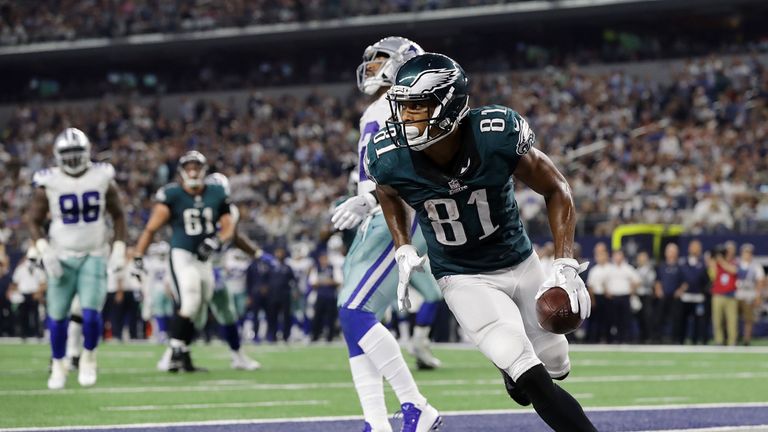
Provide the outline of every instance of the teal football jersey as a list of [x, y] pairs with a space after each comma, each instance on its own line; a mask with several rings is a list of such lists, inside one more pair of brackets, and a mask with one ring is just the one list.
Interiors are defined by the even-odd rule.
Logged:
[[486, 106], [471, 110], [462, 122], [460, 130], [462, 147], [453, 167], [448, 170], [441, 170], [422, 153], [394, 145], [385, 130], [374, 136], [369, 144], [367, 152], [367, 173], [376, 183], [394, 188], [405, 202], [416, 210], [419, 223], [426, 238], [431, 268], [436, 278], [454, 274], [469, 274], [490, 272], [518, 264], [532, 254], [532, 246], [521, 222], [517, 203], [515, 199], [513, 174], [520, 158], [528, 152], [535, 141], [535, 135], [523, 117], [511, 109], [501, 106]]
[[171, 183], [158, 190], [155, 197], [157, 202], [163, 203], [169, 207], [171, 214], [169, 224], [172, 229], [171, 248], [180, 248], [195, 253], [200, 243], [206, 238], [215, 234], [217, 223], [222, 214], [228, 214], [230, 210], [228, 195], [222, 186], [215, 184], [206, 184], [203, 193], [199, 195], [192, 195], [187, 192], [178, 183]]

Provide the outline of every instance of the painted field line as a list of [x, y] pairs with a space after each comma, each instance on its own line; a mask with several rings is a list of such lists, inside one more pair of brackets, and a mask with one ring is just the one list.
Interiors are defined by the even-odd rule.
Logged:
[[[64, 426], [13, 428], [0, 428], [0, 432], [31, 432], [81, 430], [110, 430], [115, 428], [130, 429], [161, 428], [192, 426], [215, 426], [304, 422], [322, 422], [356, 420], [360, 419], [361, 415], [352, 415], [348, 416], [307, 417], [237, 420], [218, 420], [191, 422], [150, 423], [85, 426]], [[768, 408], [768, 402], [760, 402], [758, 403], [724, 403], [690, 404], [635, 406], [609, 407], [585, 407], [586, 412], [647, 411], [689, 409], [726, 408], [744, 407]], [[511, 410], [507, 409], [489, 410], [455, 411], [440, 411], [444, 416], [467, 416], [505, 414], [514, 415], [536, 413], [532, 408]], [[727, 431], [733, 429], [701, 429], [701, 431], [713, 432]], [[739, 430], [761, 430], [759, 429], [735, 429]], [[695, 431], [691, 429], [683, 429], [687, 432]]]
[[[703, 428], [691, 429], [688, 428], [684, 429], [676, 429], [658, 430], [646, 431], [649, 432], [734, 432], [741, 431], [764, 432], [768, 431], [768, 423], [763, 425], [742, 426], [720, 427]], [[642, 432], [647, 432], [645, 431], [639, 431]]]
[[[682, 345], [629, 345], [591, 344], [570, 344], [568, 349], [572, 352], [608, 352], [623, 353], [627, 352], [632, 353], [707, 353], [730, 354], [764, 354], [768, 353], [768, 346], [755, 346], [745, 347], [741, 346], [727, 347], [720, 346]], [[465, 343], [435, 343], [432, 347], [446, 350], [467, 351], [478, 350], [473, 344]]]
[[[84, 389], [74, 389], [52, 390], [43, 389], [27, 390], [10, 390], [0, 391], [0, 396], [53, 396], [79, 394], [165, 393], [170, 392], [209, 392], [263, 390], [279, 390], [296, 391], [331, 388], [353, 388], [353, 383], [346, 382], [278, 384], [256, 384], [213, 386], [209, 385], [181, 386], [106, 387], [100, 387]], [[731, 373], [696, 374], [640, 375], [627, 375], [580, 377], [569, 377], [566, 382], [570, 383], [654, 382], [710, 380], [739, 380], [768, 379], [768, 372], [733, 372]], [[501, 379], [487, 379], [471, 380], [457, 379], [455, 380], [419, 380], [419, 386], [432, 386], [501, 385]]]
[[307, 406], [326, 405], [330, 402], [326, 400], [306, 400], [302, 401], [277, 401], [229, 403], [195, 404], [155, 405], [125, 406], [110, 406], [100, 407], [100, 411], [117, 411], [121, 412], [152, 411], [179, 410], [211, 409], [226, 408], [240, 408], [263, 407], [288, 406]]

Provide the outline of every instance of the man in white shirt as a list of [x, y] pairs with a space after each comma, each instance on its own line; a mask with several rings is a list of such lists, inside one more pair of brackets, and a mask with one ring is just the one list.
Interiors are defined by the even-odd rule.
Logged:
[[20, 324], [21, 336], [24, 340], [28, 337], [34, 337], [38, 338], [42, 337], [39, 312], [39, 301], [44, 298], [43, 296], [45, 289], [46, 277], [45, 273], [36, 261], [39, 259], [35, 249], [30, 249], [27, 257], [23, 258], [14, 270], [11, 283], [8, 294], [9, 299], [14, 303], [14, 298], [18, 298], [18, 306], [17, 319]]
[[[639, 332], [639, 342], [644, 343], [650, 341], [652, 330], [653, 316], [653, 292], [656, 279], [656, 272], [647, 252], [641, 251], [636, 257], [637, 271], [640, 278], [641, 282], [636, 291], [637, 302], [630, 299], [630, 304], [638, 324]], [[632, 301], [641, 307], [632, 306]]]
[[613, 251], [612, 262], [608, 267], [603, 283], [610, 323], [609, 332], [609, 342], [622, 343], [629, 341], [630, 324], [631, 320], [630, 296], [635, 294], [637, 289], [641, 282], [640, 276], [634, 268], [626, 262], [622, 249]]
[[592, 298], [592, 308], [588, 326], [587, 341], [591, 343], [597, 343], [603, 340], [607, 339], [608, 328], [608, 310], [604, 293], [604, 281], [609, 270], [609, 257], [606, 245], [602, 242], [595, 245], [594, 252], [595, 264], [589, 270], [586, 283]]

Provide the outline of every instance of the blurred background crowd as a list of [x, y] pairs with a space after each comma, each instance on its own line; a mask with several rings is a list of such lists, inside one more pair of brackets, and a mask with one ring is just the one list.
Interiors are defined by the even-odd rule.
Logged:
[[[573, 17], [548, 15], [539, 23], [516, 11], [485, 15], [524, 2], [458, 1], [319, 2], [315, 1], [227, 1], [65, 0], [38, 2], [0, 0], [0, 66], [6, 76], [0, 86], [0, 199], [0, 242], [3, 246], [0, 286], [5, 317], [22, 311], [10, 288], [27, 236], [22, 218], [32, 191], [32, 173], [51, 164], [52, 137], [68, 125], [80, 128], [91, 138], [96, 158], [114, 164], [123, 191], [132, 241], [146, 223], [155, 190], [175, 178], [177, 159], [187, 149], [198, 149], [207, 155], [213, 169], [228, 175], [232, 184], [232, 200], [241, 208], [243, 232], [269, 250], [285, 250], [288, 259], [304, 261], [296, 277], [294, 298], [307, 298], [307, 260], [318, 262], [332, 236], [328, 210], [350, 191], [349, 175], [357, 164], [358, 117], [369, 101], [354, 88], [354, 71], [364, 47], [381, 36], [404, 31], [425, 48], [454, 56], [471, 77], [471, 105], [498, 104], [512, 107], [527, 118], [537, 136], [537, 146], [553, 159], [570, 181], [578, 211], [577, 237], [604, 238], [626, 223], [677, 225], [689, 236], [753, 234], [768, 233], [768, 32], [765, 28], [766, 6], [752, 1], [735, 1], [725, 12], [715, 6], [638, 14], [626, 11], [585, 23]], [[648, 265], [656, 271], [627, 296], [651, 296], [638, 302], [609, 301], [611, 311], [629, 307], [638, 321], [620, 321], [612, 313], [597, 317], [580, 338], [590, 341], [682, 341], [681, 334], [695, 342], [709, 338], [710, 324], [695, 339], [681, 322], [699, 317], [701, 323], [713, 323], [713, 284], [701, 288], [705, 309], [690, 308], [663, 284], [664, 251], [647, 249], [645, 259], [638, 249], [626, 257], [641, 274]], [[519, 183], [515, 192], [529, 235], [544, 247], [549, 231], [542, 198]], [[441, 9], [466, 14], [458, 37], [451, 21], [425, 20], [424, 30], [376, 24], [376, 17], [394, 20]], [[247, 288], [258, 319], [265, 278], [273, 264], [255, 263]], [[218, 42], [211, 32], [232, 28], [265, 30], [267, 35]], [[305, 312], [313, 306], [300, 302], [292, 306], [302, 331], [313, 334]], [[125, 42], [125, 35], [160, 33], [162, 42]], [[706, 266], [709, 280], [718, 281], [717, 254], [711, 249]], [[90, 52], [77, 45], [87, 38], [107, 38], [107, 44]], [[195, 32], [197, 45], [172, 45], [181, 32]], [[337, 23], [338, 28], [322, 33], [310, 33], [308, 23]], [[296, 23], [293, 33], [268, 36], [278, 23]], [[2, 332], [20, 334], [20, 320], [5, 320]], [[456, 339], [448, 318], [440, 340]], [[352, 18], [361, 19], [372, 30], [363, 37]], [[36, 53], [34, 48], [48, 41], [67, 43]], [[583, 255], [601, 263], [591, 240]], [[133, 328], [143, 329], [137, 301]], [[603, 281], [591, 288], [600, 297]], [[758, 317], [763, 304], [756, 300], [754, 312]], [[656, 315], [678, 317], [667, 323]], [[670, 291], [675, 301], [663, 301]], [[344, 254], [336, 245], [331, 254]]]

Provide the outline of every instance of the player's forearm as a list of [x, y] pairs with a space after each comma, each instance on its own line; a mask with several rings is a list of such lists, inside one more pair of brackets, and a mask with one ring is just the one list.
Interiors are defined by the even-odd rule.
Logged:
[[146, 252], [154, 237], [155, 231], [148, 228], [145, 228], [141, 234], [137, 242], [134, 252], [134, 257], [142, 257]]
[[112, 216], [114, 227], [114, 241], [120, 241], [125, 242], [127, 238], [127, 228], [126, 221], [124, 215], [122, 211], [118, 214], [113, 214]]
[[379, 186], [377, 189], [377, 195], [388, 227], [393, 238], [395, 249], [403, 245], [410, 243], [410, 239], [407, 216], [405, 205], [400, 198], [391, 194]]
[[575, 210], [570, 188], [567, 183], [563, 181], [556, 190], [545, 196], [549, 223], [552, 233], [554, 241], [554, 254], [555, 258], [572, 258], [576, 219]]
[[233, 241], [234, 246], [241, 250], [250, 256], [255, 256], [261, 251], [256, 244], [247, 237], [242, 235], [236, 230], [235, 230], [232, 241]]
[[124, 211], [121, 203], [119, 190], [113, 182], [110, 186], [107, 192], [107, 201], [106, 203], [107, 209], [113, 221], [114, 229], [114, 241], [120, 241], [125, 242], [127, 235], [127, 228]]

